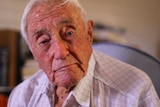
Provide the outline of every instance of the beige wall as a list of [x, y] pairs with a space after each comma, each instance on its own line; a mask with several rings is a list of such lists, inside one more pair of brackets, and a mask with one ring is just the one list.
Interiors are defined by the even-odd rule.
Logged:
[[21, 17], [24, 7], [27, 2], [27, 0], [0, 0], [0, 27], [1, 29], [4, 28], [19, 29], [20, 21]]
[[127, 30], [127, 34], [125, 36], [128, 41], [132, 43], [136, 44], [143, 50], [155, 56], [158, 56], [158, 50], [160, 47], [160, 0], [85, 0], [81, 0], [84, 6], [87, 10], [89, 14], [89, 18], [90, 17], [96, 21], [111, 25], [117, 27], [121, 27], [126, 29]]
[[[129, 42], [138, 45], [140, 49], [144, 50], [152, 55], [157, 57], [158, 55], [158, 51], [160, 47], [160, 0], [79, 0], [82, 4], [86, 10], [88, 14], [88, 17], [92, 19], [96, 22], [100, 22], [104, 24], [113, 26], [114, 27], [120, 27], [125, 28], [127, 32], [124, 36]], [[19, 30], [20, 21], [23, 10], [24, 7], [28, 0], [0, 0], [0, 29], [9, 28], [13, 29], [17, 29]]]

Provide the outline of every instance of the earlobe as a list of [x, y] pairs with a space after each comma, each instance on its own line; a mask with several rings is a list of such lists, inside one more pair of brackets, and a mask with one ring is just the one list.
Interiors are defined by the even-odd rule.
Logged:
[[92, 20], [90, 20], [87, 22], [88, 28], [88, 35], [90, 39], [91, 43], [93, 40], [93, 25], [94, 25]]

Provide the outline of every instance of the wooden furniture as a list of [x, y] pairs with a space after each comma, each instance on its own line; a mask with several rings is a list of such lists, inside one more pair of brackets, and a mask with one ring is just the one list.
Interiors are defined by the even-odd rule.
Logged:
[[1, 30], [0, 33], [0, 48], [7, 48], [9, 51], [9, 55], [8, 70], [8, 82], [7, 87], [14, 87], [16, 84], [17, 66], [18, 50], [18, 45], [19, 33], [17, 31], [11, 30]]

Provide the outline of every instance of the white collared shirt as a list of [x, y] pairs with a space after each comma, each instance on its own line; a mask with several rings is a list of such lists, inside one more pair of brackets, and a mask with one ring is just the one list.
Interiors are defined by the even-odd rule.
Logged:
[[[156, 92], [151, 81], [145, 73], [138, 69], [134, 67], [127, 64], [105, 55], [94, 51], [89, 62], [89, 66], [88, 71], [86, 75], [70, 93], [64, 103], [62, 107], [160, 107], [160, 102]], [[54, 87], [49, 81], [47, 77], [44, 72], [41, 70], [34, 75], [29, 79], [23, 82], [14, 89], [9, 98], [8, 107], [54, 107], [54, 103], [55, 93]]]

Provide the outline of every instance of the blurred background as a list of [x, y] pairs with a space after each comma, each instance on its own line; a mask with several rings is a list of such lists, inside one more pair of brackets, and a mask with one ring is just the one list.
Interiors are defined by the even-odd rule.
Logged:
[[[156, 57], [160, 56], [159, 55], [160, 34], [160, 4], [160, 0], [79, 0], [82, 4], [87, 12], [89, 18], [93, 20], [97, 23], [102, 25], [111, 27], [115, 29], [121, 29], [125, 30], [125, 33], [121, 36], [125, 39], [130, 43], [136, 45], [143, 50], [151, 54]], [[20, 31], [19, 30], [20, 26], [20, 22], [24, 7], [28, 1], [29, 0], [0, 0], [0, 29], [12, 29]]]
[[[105, 40], [108, 41], [112, 41], [128, 45], [135, 47], [148, 53], [158, 59], [160, 59], [160, 0], [79, 0], [79, 1], [87, 12], [87, 17], [94, 21], [95, 26], [94, 27], [94, 41], [101, 41]], [[0, 65], [0, 72], [1, 78], [6, 76], [3, 75], [7, 75], [5, 82], [0, 87], [0, 93], [4, 93], [5, 89], [9, 91], [5, 91], [7, 94], [16, 84], [25, 79], [29, 77], [27, 76], [33, 73], [30, 71], [35, 71], [37, 69], [37, 65], [32, 59], [29, 55], [28, 49], [24, 42], [20, 36], [20, 22], [23, 10], [28, 1], [29, 0], [0, 0], [0, 46], [1, 50], [0, 54], [2, 57], [7, 50], [9, 53], [7, 57], [7, 67]], [[0, 97], [0, 104], [2, 104], [1, 95]], [[4, 80], [0, 79], [0, 83], [2, 83]], [[1, 70], [4, 67], [5, 70]], [[9, 88], [5, 88], [9, 86]], [[1, 72], [3, 71], [6, 73]], [[24, 75], [21, 77], [19, 76]]]

